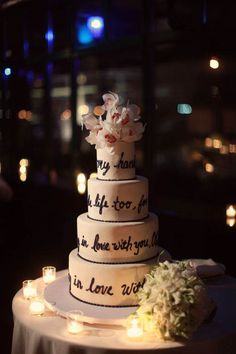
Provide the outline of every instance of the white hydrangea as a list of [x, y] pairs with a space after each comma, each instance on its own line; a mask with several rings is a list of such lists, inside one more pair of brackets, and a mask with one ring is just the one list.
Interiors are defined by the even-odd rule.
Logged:
[[213, 308], [213, 304], [208, 295], [206, 287], [188, 261], [179, 261], [173, 262], [165, 261], [157, 265], [151, 272], [146, 275], [146, 280], [143, 287], [138, 293], [139, 306], [137, 313], [143, 321], [144, 327], [148, 332], [153, 331], [161, 339], [167, 340], [186, 339], [190, 338], [194, 332], [199, 326], [209, 315]]

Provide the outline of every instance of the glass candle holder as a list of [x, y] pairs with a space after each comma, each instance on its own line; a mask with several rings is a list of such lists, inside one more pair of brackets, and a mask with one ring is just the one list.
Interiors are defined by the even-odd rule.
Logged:
[[38, 297], [36, 297], [31, 299], [29, 309], [31, 314], [33, 315], [37, 315], [39, 316], [44, 314], [45, 310], [45, 305], [43, 299]]
[[138, 315], [134, 314], [135, 315], [131, 315], [127, 322], [126, 329], [126, 333], [129, 338], [138, 338], [142, 336], [143, 334], [143, 324]]
[[78, 310], [72, 310], [74, 311], [69, 311], [67, 314], [67, 331], [72, 334], [77, 334], [83, 331], [84, 327], [82, 319], [83, 313], [82, 311]]
[[25, 299], [30, 299], [37, 296], [37, 289], [35, 285], [35, 282], [32, 280], [24, 280], [22, 284], [23, 286], [23, 295]]
[[47, 266], [42, 268], [42, 272], [43, 280], [45, 284], [48, 284], [52, 282], [56, 279], [56, 268], [53, 266]]

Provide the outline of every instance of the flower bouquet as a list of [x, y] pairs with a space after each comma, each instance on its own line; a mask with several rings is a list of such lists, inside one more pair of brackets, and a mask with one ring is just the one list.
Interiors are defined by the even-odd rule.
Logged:
[[191, 266], [189, 261], [180, 261], [172, 262], [166, 261], [160, 263], [146, 275], [144, 285], [137, 294], [139, 303], [139, 307], [136, 312], [143, 324], [145, 332], [154, 333], [159, 339], [170, 340], [178, 340], [189, 339], [193, 333], [209, 316], [215, 308], [213, 301], [208, 296], [207, 290], [203, 282], [197, 274], [195, 269]]

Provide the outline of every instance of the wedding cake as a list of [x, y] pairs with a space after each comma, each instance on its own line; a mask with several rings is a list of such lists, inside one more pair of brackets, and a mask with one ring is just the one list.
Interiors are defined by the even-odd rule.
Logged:
[[136, 176], [135, 167], [135, 142], [141, 138], [145, 127], [139, 120], [139, 106], [126, 104], [125, 108], [119, 105], [119, 98], [117, 94], [111, 92], [103, 95], [104, 105], [95, 107], [93, 114], [87, 115], [84, 120], [85, 127], [91, 131], [86, 140], [91, 144], [95, 144], [97, 155], [97, 178], [89, 178], [88, 183], [88, 212], [78, 216], [77, 223], [77, 240], [78, 247], [69, 254], [69, 270], [70, 292], [73, 297], [85, 303], [102, 306], [117, 307], [137, 306], [136, 294], [143, 285], [145, 276], [157, 261], [160, 250], [157, 243], [158, 237], [158, 217], [148, 211], [148, 179], [141, 176]]

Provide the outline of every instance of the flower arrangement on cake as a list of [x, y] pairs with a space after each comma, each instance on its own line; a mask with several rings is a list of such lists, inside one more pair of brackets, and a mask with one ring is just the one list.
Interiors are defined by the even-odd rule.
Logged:
[[141, 139], [145, 128], [141, 122], [137, 122], [141, 119], [140, 114], [140, 109], [137, 105], [128, 103], [124, 106], [120, 105], [120, 101], [119, 97], [116, 93], [110, 92], [102, 96], [104, 103], [103, 105], [94, 107], [93, 113], [86, 114], [83, 118], [83, 122], [86, 128], [91, 131], [86, 139], [91, 145], [95, 145], [96, 149], [103, 148], [112, 153], [115, 143], [120, 141], [129, 143], [137, 141]]
[[160, 263], [156, 266], [146, 275], [144, 285], [137, 294], [139, 305], [135, 315], [140, 319], [146, 332], [154, 334], [160, 339], [167, 340], [185, 340], [190, 338], [195, 330], [208, 318], [215, 308], [215, 305], [208, 295], [206, 287], [194, 268], [191, 265], [189, 261], [176, 261], [174, 262], [166, 261]]

